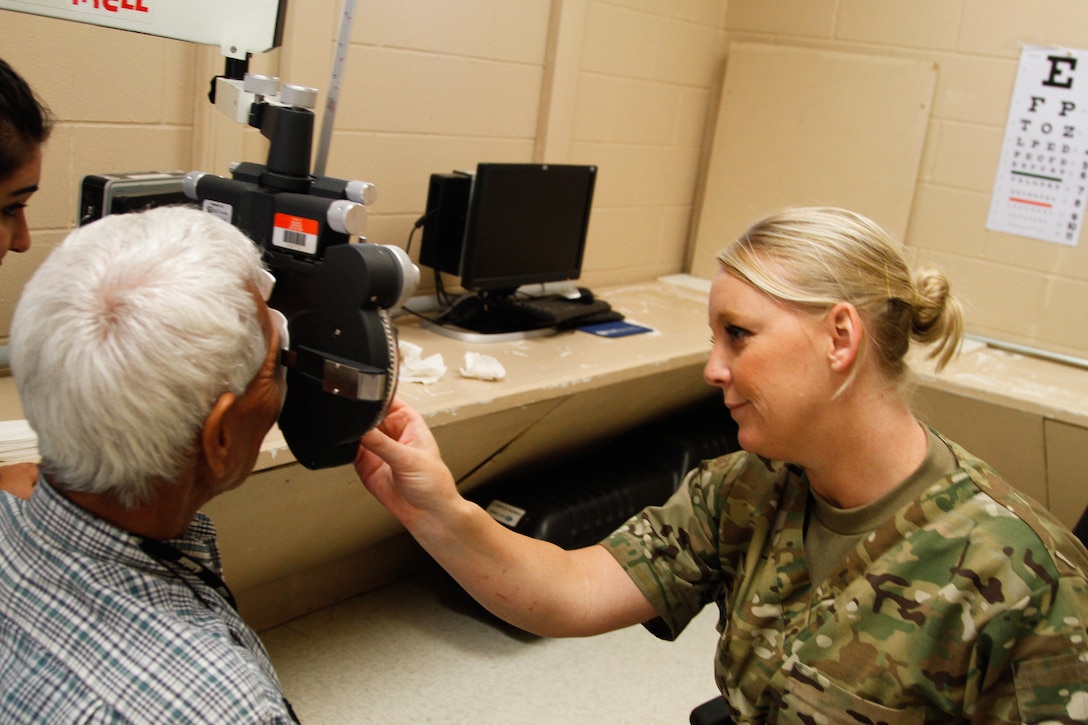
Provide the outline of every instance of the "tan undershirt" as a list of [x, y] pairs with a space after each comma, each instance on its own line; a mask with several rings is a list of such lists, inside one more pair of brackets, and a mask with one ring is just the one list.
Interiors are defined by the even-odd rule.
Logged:
[[833, 572], [846, 556], [862, 539], [889, 519], [901, 508], [918, 497], [933, 484], [949, 475], [957, 466], [956, 460], [949, 448], [926, 427], [928, 445], [926, 456], [919, 468], [894, 489], [875, 501], [855, 508], [843, 509], [835, 506], [814, 492], [811, 492], [811, 515], [804, 541], [805, 555], [813, 584], [817, 585]]

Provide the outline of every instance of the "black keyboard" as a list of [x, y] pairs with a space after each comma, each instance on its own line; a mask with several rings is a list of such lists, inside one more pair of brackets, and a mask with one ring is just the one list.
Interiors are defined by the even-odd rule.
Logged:
[[573, 300], [557, 295], [536, 297], [509, 297], [501, 300], [500, 307], [502, 313], [534, 320], [549, 326], [568, 326], [585, 318], [587, 322], [591, 317], [595, 320], [605, 313], [613, 312], [608, 316], [612, 319], [622, 319], [622, 315], [612, 311], [608, 302], [595, 299], [590, 301]]

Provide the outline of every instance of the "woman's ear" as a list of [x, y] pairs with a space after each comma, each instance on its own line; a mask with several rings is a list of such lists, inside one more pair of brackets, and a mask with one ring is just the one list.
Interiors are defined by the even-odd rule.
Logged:
[[217, 477], [221, 477], [225, 475], [229, 464], [232, 439], [229, 423], [229, 414], [237, 398], [232, 392], [223, 392], [216, 400], [212, 409], [207, 416], [200, 436], [202, 452], [209, 470]]
[[826, 318], [831, 336], [830, 362], [833, 370], [840, 373], [848, 372], [857, 360], [861, 348], [864, 332], [859, 314], [852, 304], [845, 302], [841, 302], [832, 307]]

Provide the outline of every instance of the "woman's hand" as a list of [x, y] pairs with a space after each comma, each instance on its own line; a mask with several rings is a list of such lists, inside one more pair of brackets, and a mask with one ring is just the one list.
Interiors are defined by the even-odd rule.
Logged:
[[436, 441], [420, 415], [400, 399], [396, 398], [381, 425], [363, 435], [354, 464], [356, 471], [366, 488], [410, 530], [414, 521], [424, 514], [441, 514], [444, 507], [453, 506], [460, 497], [451, 473], [443, 461]]
[[656, 612], [621, 566], [602, 546], [591, 546], [572, 551], [511, 531], [459, 494], [450, 471], [442, 461], [436, 441], [420, 415], [397, 398], [381, 426], [363, 435], [354, 467], [367, 489], [401, 522], [431, 556], [475, 598], [497, 616], [523, 629], [547, 636], [565, 636], [594, 634], [649, 620]]

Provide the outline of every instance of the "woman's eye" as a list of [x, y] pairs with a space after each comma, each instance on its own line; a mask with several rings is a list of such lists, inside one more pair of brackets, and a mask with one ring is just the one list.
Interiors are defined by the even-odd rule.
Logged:
[[15, 217], [20, 210], [25, 209], [27, 205], [23, 203], [16, 203], [3, 208], [2, 212], [5, 216], [10, 217]]
[[736, 326], [727, 326], [725, 329], [726, 333], [733, 342], [740, 341], [750, 335], [749, 331]]
[[722, 341], [731, 345], [735, 345], [743, 343], [752, 335], [751, 331], [735, 325], [726, 325], [721, 328], [725, 335], [720, 337], [717, 332], [711, 335], [710, 340], [712, 347]]

